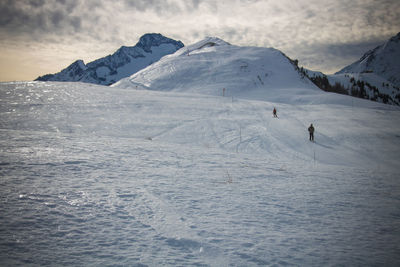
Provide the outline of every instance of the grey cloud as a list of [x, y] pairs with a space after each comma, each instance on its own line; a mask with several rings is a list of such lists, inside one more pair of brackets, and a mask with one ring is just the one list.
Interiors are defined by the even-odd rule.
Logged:
[[12, 34], [25, 33], [29, 33], [68, 32], [70, 29], [75, 31], [80, 29], [80, 24], [76, 17], [70, 15], [71, 11], [73, 11], [78, 1], [56, 1], [24, 0], [13, 1], [8, 0], [6, 1], [1, 1], [0, 6], [0, 30], [8, 32]]
[[55, 27], [59, 27], [63, 20], [64, 22], [65, 18], [65, 14], [59, 10], [57, 10], [50, 15], [50, 19], [52, 23]]
[[199, 7], [202, 2], [205, 2], [202, 0], [188, 0], [183, 2], [185, 6], [185, 11], [190, 12], [192, 12], [198, 10]]
[[363, 42], [353, 42], [338, 44], [327, 44], [323, 46], [319, 46], [318, 50], [322, 52], [323, 53], [328, 53], [332, 55], [333, 56], [347, 58], [352, 57], [356, 57], [360, 58], [364, 53], [382, 44], [390, 38], [391, 37], [388, 37], [384, 39], [376, 39], [370, 40]]
[[156, 8], [155, 5], [157, 1], [153, 0], [125, 0], [124, 3], [127, 7], [136, 9], [140, 11], [145, 11], [149, 9], [154, 9]]
[[73, 27], [75, 31], [79, 31], [82, 27], [81, 18], [79, 17], [72, 17], [71, 24]]
[[306, 46], [301, 45], [294, 49], [289, 49], [287, 52], [288, 56], [299, 59], [299, 64], [313, 70], [318, 70], [326, 72], [327, 74], [336, 72], [359, 59], [368, 51], [386, 42], [391, 36], [388, 36], [384, 38], [375, 38], [365, 41], [358, 41], [343, 43], [329, 43], [325, 44], [319, 43], [313, 43]]
[[201, 3], [207, 3], [208, 6], [215, 9], [215, 1], [199, 0], [175, 0], [177, 1], [171, 0], [162, 1], [156, 0], [124, 0], [124, 4], [128, 7], [140, 11], [151, 11], [159, 15], [164, 16], [176, 15], [185, 12], [189, 12], [189, 13], [197, 11]]
[[246, 4], [250, 4], [258, 2], [260, 2], [260, 0], [239, 0], [240, 2]]
[[[40, 7], [44, 5], [45, 4], [45, 0], [30, 0], [29, 3], [32, 7]], [[15, 0], [14, 2], [16, 2]]]
[[172, 1], [167, 1], [147, 0], [125, 0], [124, 2], [127, 7], [140, 11], [152, 11], [160, 15], [166, 15], [178, 13], [182, 11], [176, 3]]
[[[55, 43], [77, 43], [86, 41], [91, 42], [110, 42], [110, 37], [120, 25], [115, 23], [114, 9], [104, 8], [102, 1], [90, 0], [48, 0], [44, 1], [36, 0], [0, 0], [0, 35], [3, 40], [0, 40], [0, 45], [5, 44], [5, 40], [26, 43], [32, 42], [45, 44], [46, 42]], [[121, 41], [120, 36], [114, 36], [113, 41]]]

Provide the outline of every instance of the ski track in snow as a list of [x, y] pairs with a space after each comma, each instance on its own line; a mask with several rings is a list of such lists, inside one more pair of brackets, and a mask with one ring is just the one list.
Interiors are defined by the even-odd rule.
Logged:
[[[185, 94], [122, 90], [90, 85], [67, 83], [1, 83], [0, 137], [0, 265], [55, 266], [59, 265], [112, 266], [243, 266], [294, 265], [298, 266], [363, 265], [383, 265], [394, 266], [400, 264], [400, 188], [397, 168], [399, 141], [399, 111], [395, 109], [380, 110], [332, 105], [298, 105]], [[316, 143], [309, 143], [306, 129], [311, 120], [316, 126]], [[272, 107], [277, 106], [279, 119], [272, 118]], [[377, 124], [380, 130], [368, 125], [370, 121]], [[337, 110], [344, 114], [345, 119], [338, 117]]]

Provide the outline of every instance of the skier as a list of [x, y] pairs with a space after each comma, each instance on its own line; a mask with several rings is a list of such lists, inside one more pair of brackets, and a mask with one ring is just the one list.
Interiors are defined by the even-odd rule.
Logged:
[[311, 124], [308, 129], [310, 135], [309, 139], [311, 140], [309, 141], [314, 141], [314, 130], [315, 130], [313, 126], [313, 124]]
[[273, 113], [273, 117], [277, 117], [277, 111], [275, 107], [274, 106]]

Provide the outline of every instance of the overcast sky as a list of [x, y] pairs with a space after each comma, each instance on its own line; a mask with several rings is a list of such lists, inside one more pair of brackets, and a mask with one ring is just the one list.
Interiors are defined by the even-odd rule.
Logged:
[[32, 80], [40, 75], [57, 72], [66, 67], [77, 59], [83, 59], [86, 63], [114, 52], [122, 45], [134, 46], [144, 33], [159, 33], [188, 45], [209, 36], [216, 36], [234, 45], [272, 47], [280, 50], [293, 59], [299, 59], [299, 65], [330, 74], [357, 60], [367, 51], [383, 43], [400, 31], [400, 0], [201, 0], [111, 0], [107, 1], [91, 0], [0, 0], [0, 81], [21, 80]]

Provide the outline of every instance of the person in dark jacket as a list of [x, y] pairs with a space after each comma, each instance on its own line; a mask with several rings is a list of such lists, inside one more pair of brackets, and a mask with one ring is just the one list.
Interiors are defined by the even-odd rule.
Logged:
[[311, 124], [308, 129], [310, 137], [309, 136], [310, 141], [314, 141], [314, 134], [315, 128], [314, 130], [313, 124]]
[[277, 117], [277, 111], [275, 107], [274, 106], [273, 113], [273, 117]]

